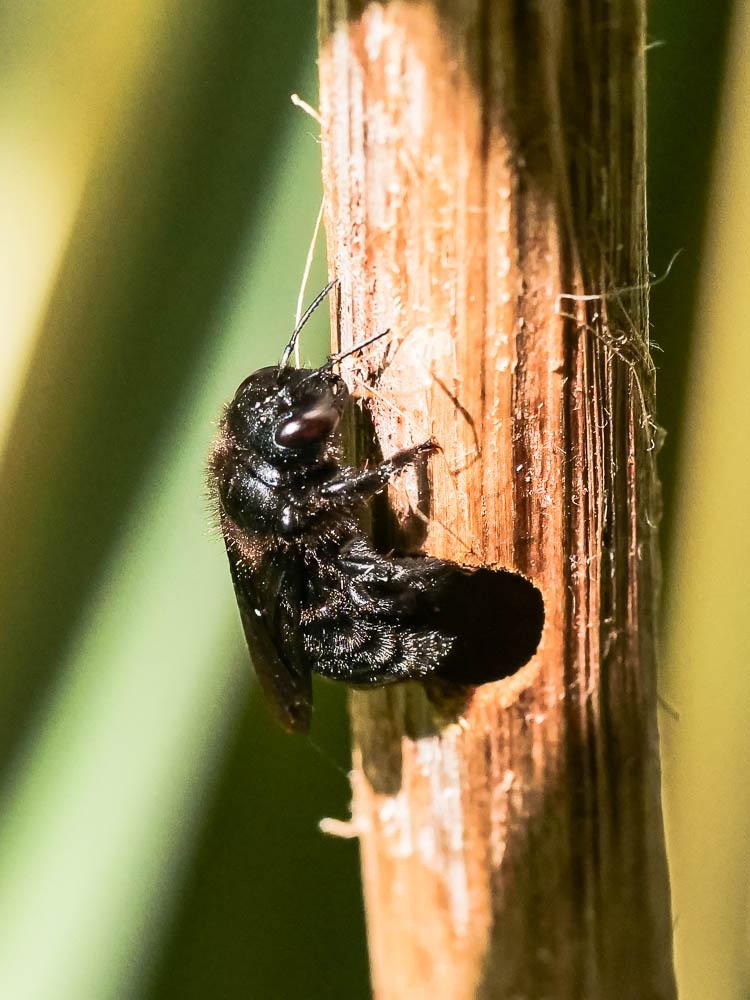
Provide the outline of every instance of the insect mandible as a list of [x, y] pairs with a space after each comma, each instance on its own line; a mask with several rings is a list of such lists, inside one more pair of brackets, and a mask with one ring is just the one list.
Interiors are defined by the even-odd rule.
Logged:
[[311, 722], [313, 673], [364, 688], [435, 676], [467, 687], [508, 676], [528, 661], [537, 648], [545, 618], [540, 591], [521, 574], [505, 569], [474, 568], [427, 556], [392, 556], [377, 552], [359, 522], [360, 509], [402, 470], [428, 459], [439, 447], [431, 440], [398, 452], [372, 469], [341, 465], [340, 420], [350, 403], [347, 385], [332, 368], [344, 357], [373, 343], [374, 337], [316, 369], [294, 368], [289, 360], [303, 326], [334, 285], [334, 280], [323, 290], [300, 319], [278, 364], [257, 370], [242, 382], [223, 414], [209, 461], [209, 478], [216, 501], [242, 624], [255, 670], [280, 722], [291, 731], [307, 731]]

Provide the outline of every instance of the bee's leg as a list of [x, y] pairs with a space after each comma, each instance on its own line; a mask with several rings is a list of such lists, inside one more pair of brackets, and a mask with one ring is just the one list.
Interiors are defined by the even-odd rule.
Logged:
[[342, 469], [339, 475], [325, 483], [321, 488], [321, 495], [329, 499], [360, 499], [373, 495], [385, 487], [394, 474], [414, 463], [420, 456], [434, 453], [440, 449], [435, 441], [431, 440], [399, 452], [373, 469], [369, 470]]
[[441, 661], [452, 650], [453, 637], [441, 635], [437, 629], [409, 627], [382, 617], [378, 619], [359, 617], [348, 617], [338, 622], [332, 622], [307, 634], [305, 644], [312, 668], [317, 673], [331, 679], [362, 686], [378, 686], [413, 679], [423, 679], [436, 671]]

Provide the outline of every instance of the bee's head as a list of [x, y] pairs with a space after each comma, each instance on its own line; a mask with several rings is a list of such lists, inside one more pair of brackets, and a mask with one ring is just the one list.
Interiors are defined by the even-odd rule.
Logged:
[[328, 368], [310, 369], [274, 366], [260, 369], [244, 380], [238, 388], [226, 412], [226, 423], [239, 448], [255, 452], [266, 460], [278, 465], [301, 464], [316, 460], [322, 454], [338, 426], [349, 393], [342, 379]]

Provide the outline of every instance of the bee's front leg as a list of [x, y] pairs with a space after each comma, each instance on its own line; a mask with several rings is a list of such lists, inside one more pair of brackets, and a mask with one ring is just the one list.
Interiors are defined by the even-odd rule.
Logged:
[[386, 486], [394, 474], [411, 465], [421, 456], [435, 453], [441, 448], [433, 439], [419, 445], [401, 451], [371, 470], [358, 470], [351, 468], [343, 468], [336, 477], [330, 480], [321, 487], [321, 495], [329, 499], [357, 500], [372, 496]]

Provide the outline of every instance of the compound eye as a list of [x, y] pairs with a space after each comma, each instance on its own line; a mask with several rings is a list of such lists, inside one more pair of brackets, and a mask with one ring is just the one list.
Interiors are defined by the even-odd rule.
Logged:
[[338, 412], [333, 407], [318, 407], [295, 414], [278, 428], [275, 435], [276, 442], [284, 447], [291, 448], [298, 448], [320, 442], [330, 435], [338, 424], [340, 418]]

